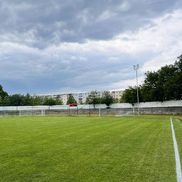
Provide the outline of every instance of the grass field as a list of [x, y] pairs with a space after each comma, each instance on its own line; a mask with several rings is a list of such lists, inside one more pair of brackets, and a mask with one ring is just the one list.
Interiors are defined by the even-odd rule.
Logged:
[[[83, 182], [87, 181], [92, 182], [102, 181], [111, 182], [125, 181], [130, 182], [176, 182], [176, 177], [174, 153], [170, 124], [169, 120], [169, 116], [143, 116], [141, 117], [63, 117], [14, 117], [0, 118], [0, 181], [4, 182], [28, 182], [26, 181], [45, 182], [64, 181], [68, 182], [76, 181]], [[175, 129], [177, 133], [177, 140], [180, 140], [180, 152], [182, 155], [182, 124], [180, 120], [175, 120]]]

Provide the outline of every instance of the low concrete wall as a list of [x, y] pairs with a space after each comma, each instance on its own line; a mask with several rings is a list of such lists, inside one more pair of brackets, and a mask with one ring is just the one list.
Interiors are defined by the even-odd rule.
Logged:
[[182, 114], [182, 107], [150, 107], [152, 108], [148, 107], [146, 108], [140, 108], [140, 113], [143, 114], [167, 114], [174, 115], [178, 115]]
[[[0, 115], [4, 116], [9, 115], [104, 115], [130, 115], [137, 114], [138, 109], [138, 105], [136, 104], [135, 103], [133, 107], [132, 104], [126, 103], [120, 103], [118, 104], [112, 104], [110, 109], [105, 108], [107, 106], [103, 104], [97, 105], [94, 109], [93, 105], [80, 105], [77, 107], [68, 107], [67, 105], [55, 106], [22, 106], [14, 107], [16, 106], [6, 107], [0, 107]], [[139, 106], [139, 110], [141, 114], [182, 114], [182, 101], [180, 100], [181, 101], [176, 101], [156, 102], [152, 102], [140, 103]]]

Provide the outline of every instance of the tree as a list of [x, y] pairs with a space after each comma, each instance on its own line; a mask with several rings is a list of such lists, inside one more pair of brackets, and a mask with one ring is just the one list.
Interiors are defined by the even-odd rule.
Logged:
[[[177, 100], [181, 100], [182, 98], [182, 55], [180, 56], [179, 56], [177, 61], [173, 64], [164, 66], [159, 69], [158, 71], [152, 72], [148, 72], [146, 73], [146, 77], [143, 84], [140, 87], [140, 101], [145, 101], [143, 102], [150, 101], [156, 101]], [[123, 95], [122, 100], [123, 101], [131, 103], [135, 103], [136, 102], [135, 89], [134, 87], [129, 87], [129, 89], [126, 89]]]
[[2, 86], [0, 84], [0, 105], [4, 105], [4, 103], [7, 99], [8, 95], [8, 93], [4, 91]]
[[110, 92], [106, 91], [105, 91], [102, 96], [102, 102], [104, 105], [105, 103], [108, 109], [109, 107], [113, 102], [114, 104], [114, 99], [111, 95]]
[[77, 103], [75, 99], [72, 94], [69, 94], [67, 102], [67, 104], [76, 104]]
[[[132, 105], [137, 102], [137, 91], [136, 87], [129, 87], [129, 88], [125, 90], [122, 96], [121, 101], [122, 102], [131, 103]], [[139, 87], [139, 96], [140, 102], [142, 100], [141, 97], [141, 92]]]
[[148, 72], [144, 75], [146, 75], [146, 77], [144, 81], [144, 83], [141, 87], [141, 93], [144, 101], [149, 101], [158, 100], [162, 101], [164, 100], [164, 96], [162, 84], [159, 84], [159, 73], [157, 72]]
[[34, 105], [32, 104], [33, 102], [33, 97], [30, 96], [30, 94], [26, 94], [28, 95], [23, 96], [25, 95], [22, 95], [23, 105], [27, 106]]
[[173, 92], [175, 96], [175, 99], [180, 100], [182, 100], [182, 55], [180, 56], [179, 56], [177, 61], [176, 61], [174, 65], [176, 69], [174, 80], [175, 85], [174, 86]]
[[9, 104], [12, 106], [23, 106], [24, 104], [22, 95], [18, 94], [14, 94], [14, 95], [9, 96]]
[[51, 105], [56, 105], [56, 100], [52, 98], [45, 98], [43, 104], [44, 105], [53, 106]]
[[95, 109], [95, 105], [100, 103], [101, 101], [97, 91], [92, 91], [87, 98], [86, 101], [87, 104], [93, 104], [93, 105]]
[[181, 89], [182, 83], [182, 70], [180, 69], [182, 62], [182, 60], [180, 56], [179, 61], [176, 61], [174, 65], [167, 65], [155, 72], [147, 72], [145, 80], [143, 85], [142, 86], [142, 94], [144, 101], [162, 101], [169, 100], [182, 99], [182, 87]]
[[32, 105], [34, 106], [39, 105], [43, 105], [44, 101], [44, 99], [42, 97], [38, 96], [33, 96], [32, 99]]

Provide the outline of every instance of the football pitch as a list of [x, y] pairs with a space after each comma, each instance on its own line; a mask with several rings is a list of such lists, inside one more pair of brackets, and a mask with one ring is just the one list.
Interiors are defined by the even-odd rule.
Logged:
[[[72, 182], [76, 181], [83, 182], [116, 182], [120, 181], [125, 182], [176, 182], [176, 167], [170, 121], [169, 116], [146, 116], [132, 117], [126, 117], [5, 117], [0, 118], [0, 181], [5, 182], [48, 182], [61, 181]], [[182, 122], [178, 119], [174, 119], [174, 126], [181, 159], [182, 157]]]

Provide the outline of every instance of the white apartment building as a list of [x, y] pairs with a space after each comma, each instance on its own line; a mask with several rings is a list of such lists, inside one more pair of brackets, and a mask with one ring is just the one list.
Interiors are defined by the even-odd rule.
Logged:
[[[66, 93], [58, 94], [50, 95], [52, 94], [42, 96], [44, 97], [53, 98], [57, 98], [62, 100], [65, 105], [67, 104], [67, 102], [69, 95], [72, 95], [75, 99], [78, 104], [83, 104], [85, 103], [88, 96], [89, 96], [90, 92], [80, 92], [78, 93]], [[113, 98], [119, 101], [122, 95], [123, 91], [124, 90], [112, 90], [110, 91], [109, 91]], [[104, 92], [105, 91], [97, 91], [99, 96], [102, 96]]]
[[114, 99], [118, 100], [119, 101], [120, 100], [123, 93], [123, 90], [113, 90], [111, 91], [110, 92], [110, 93]]

